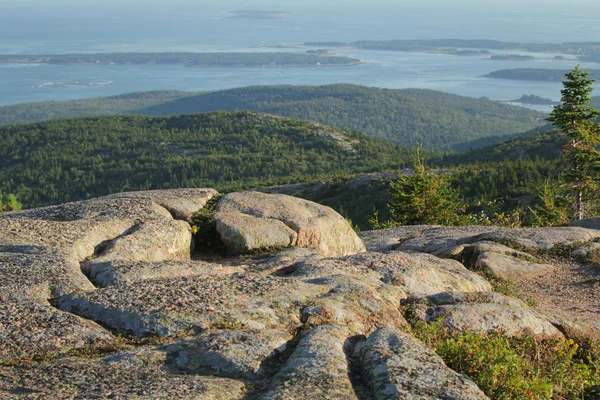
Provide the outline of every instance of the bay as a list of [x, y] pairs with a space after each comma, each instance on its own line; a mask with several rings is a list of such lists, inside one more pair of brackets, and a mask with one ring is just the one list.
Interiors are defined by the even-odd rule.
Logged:
[[[292, 17], [285, 20], [243, 20], [226, 18], [243, 3], [228, 1], [216, 3], [177, 1], [171, 6], [163, 2], [150, 2], [144, 7], [133, 8], [132, 4], [108, 1], [101, 4], [60, 2], [39, 8], [26, 7], [27, 1], [4, 0], [10, 6], [0, 14], [0, 54], [52, 54], [85, 52], [236, 51], [307, 51], [297, 45], [307, 41], [338, 41], [434, 38], [476, 38], [528, 42], [600, 41], [600, 5], [582, 0], [575, 0], [589, 8], [567, 6], [558, 2], [544, 8], [541, 2], [532, 3], [507, 1], [505, 5], [474, 7], [471, 1], [436, 2], [436, 7], [404, 1], [394, 2], [345, 2], [346, 7], [336, 7], [335, 2], [276, 3], [265, 1], [257, 3], [253, 8], [268, 7], [292, 12]], [[513, 100], [524, 94], [533, 94], [559, 100], [561, 83], [499, 80], [481, 77], [491, 71], [508, 68], [572, 68], [577, 62], [573, 60], [500, 61], [477, 57], [378, 51], [336, 50], [338, 54], [359, 58], [366, 63], [352, 67], [288, 68], [187, 68], [183, 66], [141, 65], [48, 65], [0, 64], [0, 105], [37, 101], [73, 99], [115, 95], [135, 91], [171, 89], [190, 91], [216, 90], [253, 85], [281, 84], [314, 85], [348, 83], [387, 88], [425, 88], [474, 97], [486, 97], [496, 100]], [[43, 85], [52, 82], [89, 82], [90, 86], [76, 85]], [[582, 63], [584, 69], [600, 68], [597, 64]], [[290, 46], [280, 49], [269, 47], [278, 45]]]

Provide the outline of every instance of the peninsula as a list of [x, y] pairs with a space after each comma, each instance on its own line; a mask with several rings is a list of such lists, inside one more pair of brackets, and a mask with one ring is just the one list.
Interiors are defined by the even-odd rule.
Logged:
[[45, 64], [65, 65], [78, 64], [104, 65], [115, 64], [136, 64], [145, 65], [158, 64], [175, 65], [179, 64], [189, 67], [305, 67], [358, 65], [361, 61], [353, 58], [332, 55], [328, 53], [313, 52], [301, 53], [275, 52], [228, 52], [226, 53], [109, 53], [87, 54], [39, 55], [0, 55], [0, 63]]

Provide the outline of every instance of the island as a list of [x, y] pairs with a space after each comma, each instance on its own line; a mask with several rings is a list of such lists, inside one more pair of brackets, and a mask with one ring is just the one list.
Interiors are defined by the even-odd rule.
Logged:
[[518, 99], [510, 101], [510, 103], [516, 103], [536, 105], [557, 105], [561, 103], [552, 100], [552, 99], [530, 94], [524, 94]]
[[265, 20], [263, 19], [274, 20], [278, 20], [289, 19], [292, 15], [292, 13], [279, 11], [250, 10], [249, 10], [237, 10], [232, 12], [235, 14], [224, 18], [229, 19], [258, 19]]
[[492, 55], [490, 58], [491, 60], [502, 61], [532, 61], [536, 59], [535, 57], [526, 55], [508, 54], [500, 54], [496, 55]]
[[[556, 69], [528, 68], [516, 68], [514, 69], [506, 69], [494, 71], [484, 75], [484, 77], [498, 79], [520, 80], [537, 81], [562, 82], [565, 78], [565, 74], [569, 72], [568, 70]], [[600, 79], [600, 70], [589, 70], [591, 79]]]
[[111, 53], [89, 54], [39, 55], [0, 55], [0, 63], [45, 64], [65, 65], [80, 64], [100, 65], [123, 64], [136, 64], [151, 65], [155, 64], [172, 65], [183, 65], [189, 67], [290, 67], [348, 66], [356, 65], [362, 62], [358, 59], [333, 55], [329, 52], [317, 51], [311, 51], [304, 53], [268, 52], [258, 52], [254, 53], [246, 52], [211, 53]]
[[[572, 55], [581, 61], [594, 62], [600, 62], [600, 42], [576, 42], [554, 43], [529, 43], [507, 42], [483, 39], [415, 39], [413, 40], [364, 40], [352, 42], [339, 42], [335, 41], [319, 42], [305, 42], [304, 46], [316, 47], [355, 48], [366, 50], [377, 50], [419, 52], [441, 53], [459, 55], [478, 55], [473, 53], [463, 53], [467, 51], [482, 49], [496, 51], [503, 51], [512, 50], [520, 52], [539, 53], [552, 53], [555, 59], [561, 59], [559, 54]], [[504, 60], [521, 60], [518, 55], [510, 55]]]

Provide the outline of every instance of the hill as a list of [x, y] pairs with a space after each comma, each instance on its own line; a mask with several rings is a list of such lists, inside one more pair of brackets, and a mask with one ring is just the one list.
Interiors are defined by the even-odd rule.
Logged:
[[224, 191], [312, 180], [327, 176], [331, 177], [400, 168], [411, 158], [411, 150], [403, 146], [395, 145], [364, 135], [328, 126], [254, 112], [217, 112], [165, 117], [129, 116], [93, 117], [57, 120], [34, 124], [0, 127], [0, 192], [17, 194], [26, 207], [76, 200], [126, 190], [213, 186]]
[[351, 85], [314, 86], [258, 86], [204, 93], [158, 92], [139, 93], [113, 97], [63, 102], [30, 103], [0, 108], [0, 124], [8, 124], [32, 122], [55, 118], [89, 115], [124, 114], [140, 114], [161, 116], [187, 113], [223, 110], [253, 110], [319, 122], [365, 133], [378, 138], [411, 146], [422, 139], [425, 148], [445, 151], [449, 150], [463, 151], [500, 141], [508, 137], [544, 125], [544, 114], [522, 108], [488, 100], [458, 96], [430, 90], [410, 89], [390, 90]]
[[499, 162], [507, 160], [512, 161], [529, 159], [534, 160], [539, 159], [554, 160], [559, 158], [561, 154], [561, 147], [568, 142], [567, 137], [563, 134], [555, 129], [547, 129], [540, 131], [534, 131], [527, 135], [517, 137], [492, 145], [470, 151], [459, 155], [451, 154], [445, 156], [442, 164], [449, 165]]

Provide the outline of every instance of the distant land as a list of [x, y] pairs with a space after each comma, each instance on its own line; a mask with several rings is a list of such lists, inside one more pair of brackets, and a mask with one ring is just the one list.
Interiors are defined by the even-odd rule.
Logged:
[[520, 99], [512, 100], [511, 102], [524, 104], [543, 105], [557, 105], [561, 103], [554, 101], [551, 99], [542, 97], [535, 95], [523, 94]]
[[[514, 69], [506, 69], [494, 71], [484, 75], [484, 77], [500, 79], [520, 80], [539, 81], [561, 82], [565, 79], [565, 75], [569, 70], [553, 69], [529, 68], [516, 68]], [[600, 79], [600, 70], [589, 70], [591, 79]]]
[[490, 57], [492, 60], [503, 61], [532, 61], [536, 59], [535, 57], [526, 55], [504, 54], [501, 54], [497, 55], [493, 55]]
[[226, 17], [226, 19], [267, 19], [272, 20], [274, 19], [279, 20], [286, 19], [290, 18], [293, 14], [289, 12], [277, 11], [251, 10], [237, 10], [233, 11], [234, 15]]
[[53, 101], [0, 107], [0, 125], [34, 122], [52, 119], [97, 115], [136, 114], [160, 116], [222, 110], [253, 110], [318, 122], [360, 132], [382, 139], [411, 146], [422, 140], [425, 148], [446, 151], [463, 151], [498, 142], [521, 133], [548, 124], [545, 120], [546, 114], [494, 101], [454, 95], [432, 90], [410, 89], [381, 89], [355, 85], [338, 84], [322, 86], [300, 86], [282, 85], [256, 86], [211, 92], [190, 93], [171, 91], [140, 92], [110, 97], [59, 102]]
[[380, 41], [366, 40], [351, 42], [306, 42], [305, 46], [332, 47], [344, 47], [357, 48], [365, 50], [379, 50], [438, 53], [461, 55], [479, 55], [475, 53], [470, 54], [464, 53], [465, 49], [506, 50], [516, 50], [525, 52], [566, 54], [576, 56], [580, 61], [600, 62], [600, 42], [577, 42], [555, 43], [529, 43], [507, 42], [493, 40], [475, 39], [440, 39], [418, 40], [384, 40]]
[[332, 55], [328, 53], [312, 52], [304, 53], [259, 52], [255, 53], [238, 52], [220, 53], [110, 53], [88, 54], [38, 55], [0, 55], [0, 63], [45, 64], [65, 65], [76, 64], [106, 65], [111, 64], [168, 64], [175, 65], [180, 64], [189, 67], [268, 67], [272, 66], [281, 67], [347, 66], [360, 64], [360, 60], [353, 58]]

